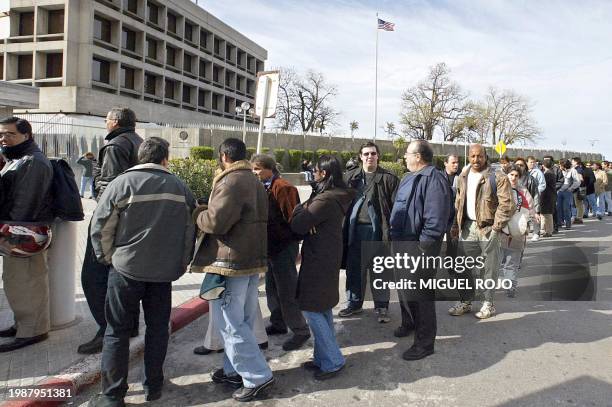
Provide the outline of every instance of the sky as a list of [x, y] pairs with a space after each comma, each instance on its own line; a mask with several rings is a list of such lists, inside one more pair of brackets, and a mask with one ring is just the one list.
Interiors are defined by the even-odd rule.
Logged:
[[199, 0], [201, 6], [266, 49], [268, 53], [266, 68], [291, 67], [301, 72], [310, 69], [322, 72], [339, 90], [332, 104], [341, 112], [335, 132], [349, 134], [349, 123], [355, 119], [359, 124], [358, 137], [372, 137], [374, 126], [376, 15], [395, 24], [395, 32], [379, 31], [378, 138], [384, 135], [382, 128], [385, 122], [394, 122], [398, 129], [402, 92], [426, 77], [430, 67], [444, 61], [451, 69], [451, 76], [472, 99], [481, 99], [491, 85], [499, 89], [511, 89], [528, 98], [533, 105], [534, 117], [543, 134], [534, 146], [602, 153], [609, 160], [612, 156], [612, 1], [532, 0], [397, 0], [393, 1], [303, 0], [284, 1], [276, 0]]

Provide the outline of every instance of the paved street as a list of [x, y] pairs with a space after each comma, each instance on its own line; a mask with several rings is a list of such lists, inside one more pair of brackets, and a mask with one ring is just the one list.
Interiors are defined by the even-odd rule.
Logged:
[[[285, 337], [272, 337], [266, 355], [277, 380], [269, 399], [258, 401], [253, 405], [282, 406], [397, 406], [612, 406], [612, 307], [610, 284], [612, 273], [612, 216], [602, 221], [588, 220], [555, 238], [529, 244], [525, 254], [525, 272], [516, 299], [497, 302], [498, 316], [481, 322], [471, 315], [452, 317], [446, 313], [449, 302], [438, 302], [438, 334], [435, 354], [421, 361], [405, 362], [400, 354], [412, 344], [412, 337], [397, 340], [391, 333], [399, 321], [399, 306], [392, 303], [392, 324], [380, 325], [375, 320], [371, 302], [365, 304], [370, 309], [357, 318], [335, 319], [338, 340], [347, 359], [347, 368], [338, 378], [322, 383], [315, 382], [299, 365], [311, 357], [312, 343], [305, 349], [289, 353], [282, 351], [281, 344]], [[191, 351], [202, 342], [207, 323], [206, 315], [172, 337], [165, 369], [167, 381], [163, 398], [151, 406], [237, 405], [231, 399], [231, 390], [211, 383], [210, 372], [221, 365], [222, 355], [196, 356]], [[568, 239], [596, 248], [586, 251], [588, 257], [597, 252], [599, 280], [595, 292], [608, 301], [580, 302], [525, 301], [529, 287], [539, 282], [537, 268], [529, 266], [550, 257], [558, 242]], [[141, 381], [142, 369], [140, 364], [132, 367], [127, 402], [135, 405], [144, 403]], [[75, 398], [72, 404], [83, 406], [99, 386], [95, 386]], [[262, 309], [267, 315], [263, 287], [259, 289]]]

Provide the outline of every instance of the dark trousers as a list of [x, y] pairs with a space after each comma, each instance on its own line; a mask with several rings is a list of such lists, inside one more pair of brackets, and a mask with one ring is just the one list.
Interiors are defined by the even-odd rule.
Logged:
[[134, 316], [138, 315], [140, 303], [142, 301], [146, 326], [144, 360], [144, 379], [143, 386], [146, 392], [161, 389], [164, 380], [162, 367], [165, 359], [169, 337], [169, 324], [171, 308], [171, 282], [158, 283], [137, 281], [124, 276], [111, 268], [109, 272], [108, 287], [105, 309], [107, 324], [105, 333], [101, 367], [102, 389], [104, 395], [108, 398], [114, 400], [120, 400], [124, 398], [128, 388], [129, 337], [134, 327]]
[[282, 251], [268, 260], [268, 270], [266, 274], [265, 285], [268, 309], [271, 311], [270, 321], [273, 326], [283, 330], [287, 329], [287, 325], [296, 335], [309, 335], [310, 331], [308, 326], [300, 309], [296, 297], [296, 292], [298, 275], [295, 264], [298, 251], [298, 242], [292, 242]]
[[432, 301], [407, 301], [407, 306], [409, 309], [413, 320], [415, 332], [414, 345], [426, 348], [432, 348], [434, 345], [437, 329], [435, 301], [431, 300]]
[[[371, 270], [367, 267], [363, 267], [362, 258], [370, 256], [363, 256], [362, 247], [362, 242], [370, 242], [376, 240], [374, 235], [372, 226], [365, 224], [359, 224], [355, 226], [355, 235], [354, 240], [348, 248], [346, 259], [346, 289], [350, 307], [354, 309], [358, 309], [362, 308], [366, 291], [366, 284]], [[372, 276], [369, 277], [370, 283], [375, 308], [388, 308], [389, 304], [390, 293], [388, 289], [374, 289]]]
[[[99, 327], [96, 336], [103, 336], [106, 329], [105, 304], [108, 283], [109, 269], [110, 267], [98, 262], [93, 249], [90, 235], [88, 230], [86, 249], [82, 267], [81, 280], [83, 291], [91, 313]], [[137, 333], [138, 328], [139, 309], [135, 316], [135, 323], [134, 328]]]

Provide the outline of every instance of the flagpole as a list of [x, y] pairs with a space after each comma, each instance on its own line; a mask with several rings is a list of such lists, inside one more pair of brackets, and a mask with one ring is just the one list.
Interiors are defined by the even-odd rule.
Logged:
[[378, 30], [379, 32], [378, 25], [378, 13], [376, 13], [376, 49], [375, 56], [376, 60], [375, 65], [375, 110], [374, 125], [375, 129], [374, 134], [374, 141], [376, 141], [377, 135], [377, 97], [378, 75]]

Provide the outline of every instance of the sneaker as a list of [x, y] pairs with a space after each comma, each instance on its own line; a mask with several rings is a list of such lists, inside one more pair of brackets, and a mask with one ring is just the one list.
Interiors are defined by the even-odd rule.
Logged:
[[320, 370], [315, 372], [313, 376], [314, 379], [318, 381], [322, 381], [330, 379], [338, 375], [343, 369], [345, 365], [342, 366], [342, 367], [337, 370], [328, 372], [325, 372]]
[[226, 383], [235, 388], [240, 388], [243, 384], [242, 377], [238, 374], [230, 376], [225, 374], [223, 368], [220, 368], [213, 373], [211, 377], [213, 382], [217, 384], [221, 384]]
[[232, 397], [237, 401], [243, 402], [247, 402], [253, 400], [261, 391], [265, 390], [273, 385], [274, 379], [272, 376], [268, 381], [258, 386], [251, 388], [242, 387], [233, 393]]
[[467, 313], [471, 312], [472, 308], [472, 306], [471, 302], [464, 302], [458, 301], [457, 303], [448, 310], [449, 314], [455, 316], [460, 316], [466, 313]]
[[349, 317], [349, 316], [361, 314], [363, 312], [363, 308], [353, 308], [349, 306], [349, 307], [346, 308], [339, 311], [338, 316], [341, 317]]
[[377, 321], [380, 323], [387, 323], [391, 321], [391, 319], [388, 315], [388, 309], [386, 308], [376, 308], [375, 312], [376, 312], [377, 317]]
[[476, 318], [482, 319], [486, 319], [491, 317], [495, 315], [496, 311], [495, 307], [493, 303], [488, 301], [484, 301], [482, 306], [480, 310], [475, 315]]
[[532, 242], [536, 242], [540, 240], [540, 236], [537, 234], [533, 234], [532, 238], [530, 239]]
[[296, 350], [301, 348], [306, 342], [310, 338], [310, 334], [306, 334], [308, 335], [294, 335], [283, 343], [283, 350], [286, 351]]

